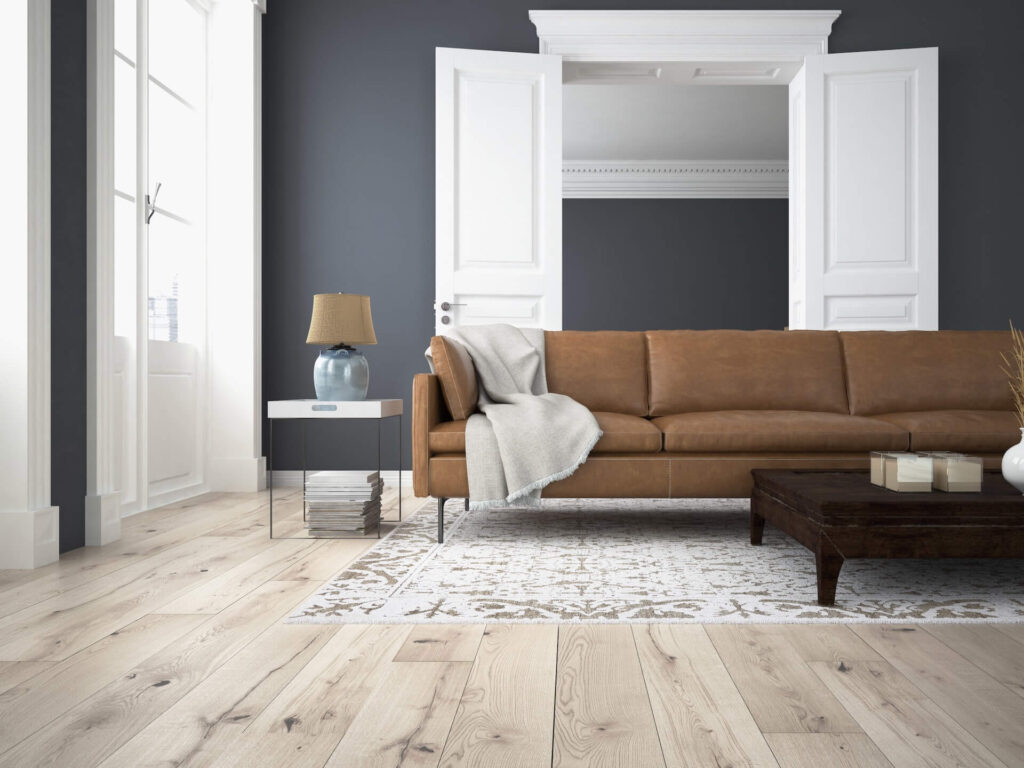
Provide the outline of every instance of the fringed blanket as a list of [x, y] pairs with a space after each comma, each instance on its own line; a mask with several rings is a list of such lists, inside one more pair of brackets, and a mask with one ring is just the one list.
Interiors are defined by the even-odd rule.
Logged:
[[469, 417], [466, 432], [466, 455], [471, 509], [503, 506], [522, 507], [539, 505], [541, 488], [569, 476], [585, 461], [602, 433], [593, 414], [584, 406], [567, 396], [548, 392], [545, 371], [544, 331], [540, 329], [518, 328], [508, 325], [482, 325], [455, 329], [450, 338], [464, 345], [473, 360], [479, 380], [479, 412]]

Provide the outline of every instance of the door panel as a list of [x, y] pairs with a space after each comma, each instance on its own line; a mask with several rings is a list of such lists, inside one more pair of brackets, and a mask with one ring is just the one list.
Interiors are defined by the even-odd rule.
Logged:
[[502, 322], [553, 329], [561, 328], [561, 58], [556, 56], [438, 48], [436, 54], [436, 331], [440, 334], [457, 325]]
[[934, 329], [938, 327], [938, 87], [938, 49], [922, 49], [807, 56], [803, 69], [790, 85], [791, 170], [790, 175], [790, 326], [796, 328], [873, 329]]

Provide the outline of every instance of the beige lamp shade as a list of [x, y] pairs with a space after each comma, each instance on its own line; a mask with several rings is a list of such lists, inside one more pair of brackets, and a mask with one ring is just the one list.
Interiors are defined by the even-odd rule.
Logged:
[[315, 294], [310, 325], [306, 343], [324, 346], [347, 345], [373, 345], [377, 343], [371, 318], [370, 297], [362, 295], [338, 293]]

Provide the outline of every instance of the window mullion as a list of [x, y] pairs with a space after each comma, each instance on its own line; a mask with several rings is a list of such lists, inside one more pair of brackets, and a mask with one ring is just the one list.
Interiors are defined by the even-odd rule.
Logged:
[[136, 344], [137, 380], [136, 421], [138, 439], [136, 460], [137, 472], [137, 493], [141, 509], [147, 509], [149, 492], [148, 449], [149, 322], [148, 315], [149, 280], [148, 257], [148, 228], [145, 222], [145, 202], [149, 184], [148, 76], [149, 68], [149, 37], [148, 32], [149, 0], [137, 0], [136, 75], [137, 139], [136, 146], [137, 176], [135, 202], [137, 243], [136, 300]]

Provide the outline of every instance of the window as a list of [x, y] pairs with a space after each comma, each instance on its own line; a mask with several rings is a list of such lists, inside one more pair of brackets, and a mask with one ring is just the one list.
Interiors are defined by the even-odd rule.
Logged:
[[205, 189], [206, 11], [191, 0], [115, 0], [115, 333], [128, 337], [134, 337], [139, 309], [139, 276], [144, 274], [149, 340], [200, 343], [202, 336]]

